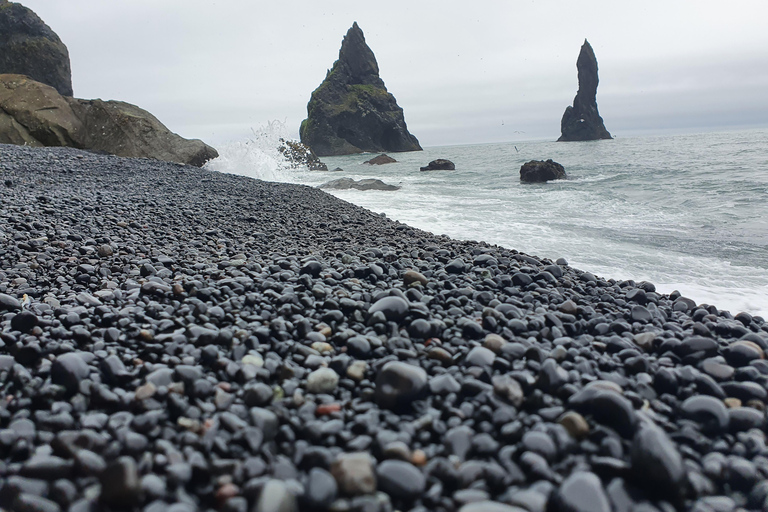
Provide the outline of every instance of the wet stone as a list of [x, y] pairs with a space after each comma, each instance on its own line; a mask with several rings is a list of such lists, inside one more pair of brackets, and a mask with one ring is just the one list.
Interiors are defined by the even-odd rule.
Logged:
[[336, 498], [338, 491], [338, 487], [335, 479], [329, 472], [323, 469], [314, 467], [309, 472], [306, 489], [303, 499], [309, 507], [323, 509], [328, 507]]
[[124, 456], [119, 458], [105, 469], [102, 473], [100, 478], [101, 484], [101, 493], [99, 499], [105, 505], [117, 508], [125, 508], [133, 505], [139, 502], [141, 498], [141, 486], [135, 461], [130, 457]]
[[413, 500], [423, 494], [426, 486], [426, 479], [423, 473], [417, 468], [408, 462], [397, 460], [387, 460], [380, 463], [377, 467], [376, 471], [378, 483], [378, 488], [395, 498], [407, 501]]
[[655, 495], [674, 502], [678, 501], [686, 493], [686, 472], [682, 457], [668, 435], [657, 426], [649, 424], [642, 424], [635, 436], [632, 443], [631, 454], [632, 472], [635, 478], [651, 495]]
[[393, 361], [385, 364], [377, 374], [375, 395], [377, 403], [383, 407], [394, 409], [408, 406], [412, 402], [421, 397], [428, 384], [426, 372], [420, 367], [397, 361]]
[[382, 313], [387, 320], [392, 321], [399, 321], [407, 314], [409, 307], [408, 302], [403, 298], [395, 296], [389, 296], [380, 299], [369, 308], [368, 314], [372, 316], [378, 312]]
[[4, 293], [0, 293], [0, 310], [9, 311], [17, 311], [21, 309], [21, 304], [16, 298]]
[[599, 477], [593, 473], [584, 471], [577, 471], [566, 478], [551, 498], [551, 503], [547, 510], [554, 512], [611, 512], [612, 508]]
[[53, 362], [51, 366], [51, 379], [54, 384], [58, 384], [64, 387], [68, 393], [73, 394], [79, 390], [80, 382], [90, 376], [90, 368], [86, 363], [81, 356], [75, 353], [66, 353], [57, 357]]

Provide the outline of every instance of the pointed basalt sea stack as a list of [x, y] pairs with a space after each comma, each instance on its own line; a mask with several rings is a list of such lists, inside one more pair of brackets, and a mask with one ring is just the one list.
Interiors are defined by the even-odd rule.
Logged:
[[421, 150], [418, 140], [408, 132], [402, 109], [397, 103], [393, 95], [388, 92], [380, 76], [376, 58], [366, 43], [362, 31], [355, 22], [343, 39], [338, 58], [322, 83], [313, 93], [307, 107], [308, 117], [301, 123], [300, 134], [301, 142], [311, 147], [318, 156], [328, 156], [370, 152], [399, 152]]
[[0, 73], [25, 75], [36, 81], [52, 86], [63, 96], [73, 96], [70, 62], [67, 48], [56, 34], [31, 10], [17, 3], [0, 0]]
[[605, 127], [597, 108], [596, 95], [598, 84], [598, 66], [594, 51], [586, 38], [580, 52], [577, 62], [579, 88], [573, 104], [567, 107], [561, 120], [561, 135], [558, 141], [580, 141], [604, 139], [611, 139], [612, 137]]

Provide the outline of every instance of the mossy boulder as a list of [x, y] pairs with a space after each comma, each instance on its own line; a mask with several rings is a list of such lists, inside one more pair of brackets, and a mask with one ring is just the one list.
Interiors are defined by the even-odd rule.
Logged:
[[70, 61], [67, 48], [57, 35], [31, 10], [17, 3], [0, 0], [0, 73], [25, 75], [36, 81], [52, 86], [63, 96], [73, 96]]
[[92, 150], [125, 157], [144, 157], [199, 166], [218, 155], [217, 151], [198, 140], [187, 140], [172, 132], [150, 113], [132, 104], [117, 101], [85, 100], [60, 95], [54, 88], [21, 75], [0, 74], [0, 143], [35, 146], [61, 146]]
[[379, 74], [378, 64], [372, 51], [366, 43], [362, 31], [355, 22], [343, 39], [338, 59], [328, 72], [325, 79], [313, 93], [308, 104], [308, 117], [301, 123], [300, 132], [301, 141], [310, 147], [318, 156], [326, 156], [372, 152], [395, 152], [421, 150], [418, 140], [408, 132], [402, 108], [398, 105], [393, 95], [388, 92]]

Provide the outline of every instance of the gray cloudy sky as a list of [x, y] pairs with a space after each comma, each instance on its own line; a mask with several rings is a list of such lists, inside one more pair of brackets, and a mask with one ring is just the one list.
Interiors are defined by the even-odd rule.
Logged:
[[82, 98], [120, 99], [149, 110], [176, 133], [215, 144], [251, 136], [251, 130], [274, 120], [284, 121], [298, 138], [298, 126], [306, 114], [307, 101], [337, 57], [342, 37], [356, 20], [378, 60], [382, 78], [404, 110], [409, 129], [426, 146], [558, 137], [560, 118], [577, 91], [576, 59], [584, 38], [590, 39], [599, 63], [598, 107], [609, 131], [617, 136], [674, 131], [700, 131], [739, 126], [768, 126], [768, 3], [764, 0], [698, 1], [654, 0], [631, 2], [611, 0], [564, 1], [500, 0], [460, 1], [392, 0], [377, 2], [330, 0], [261, 1], [141, 0], [20, 0], [57, 32], [70, 51], [75, 95]]

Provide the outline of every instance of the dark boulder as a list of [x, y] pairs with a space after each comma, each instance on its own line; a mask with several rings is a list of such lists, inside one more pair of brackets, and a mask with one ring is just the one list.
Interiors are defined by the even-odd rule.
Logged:
[[379, 76], [378, 64], [373, 53], [366, 43], [361, 29], [354, 23], [343, 39], [338, 59], [328, 72], [326, 78], [313, 93], [307, 107], [308, 117], [302, 123], [300, 129], [300, 140], [309, 146], [320, 156], [325, 156], [384, 151], [396, 152], [421, 150], [418, 140], [408, 132], [402, 109]]
[[291, 168], [297, 168], [301, 166], [306, 166], [309, 170], [326, 171], [328, 170], [327, 166], [320, 160], [310, 147], [300, 142], [287, 140], [281, 138], [278, 150], [285, 158], [288, 162]]
[[24, 75], [55, 88], [62, 96], [73, 96], [69, 54], [67, 48], [56, 34], [31, 10], [17, 3], [0, 0], [0, 74], [17, 74]]
[[561, 121], [561, 135], [558, 141], [580, 141], [606, 139], [611, 139], [612, 137], [605, 127], [603, 121], [598, 112], [596, 97], [598, 82], [598, 66], [594, 51], [586, 39], [577, 60], [577, 64], [579, 88], [573, 104], [567, 107]]
[[340, 178], [324, 183], [317, 188], [326, 189], [342, 190], [351, 189], [355, 189], [364, 191], [369, 190], [391, 191], [398, 190], [402, 187], [387, 184], [378, 179], [367, 178], [356, 181], [351, 178]]
[[432, 161], [426, 166], [419, 169], [422, 171], [445, 170], [455, 170], [455, 164], [449, 160], [445, 159], [437, 159]]
[[364, 162], [365, 164], [374, 165], [382, 165], [390, 163], [396, 163], [397, 160], [385, 154], [381, 154]]
[[552, 180], [566, 178], [566, 174], [563, 166], [549, 158], [547, 161], [540, 161], [534, 160], [524, 163], [520, 170], [520, 181], [528, 183], [540, 183]]
[[216, 150], [198, 140], [187, 140], [172, 132], [150, 113], [134, 105], [118, 101], [84, 100], [60, 95], [54, 88], [21, 75], [0, 74], [0, 143], [34, 146], [62, 146], [89, 150], [127, 157], [143, 157], [192, 165], [201, 166], [207, 161], [218, 156]]

